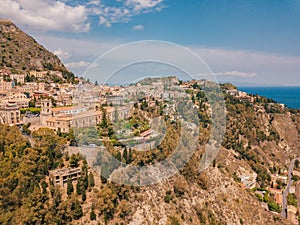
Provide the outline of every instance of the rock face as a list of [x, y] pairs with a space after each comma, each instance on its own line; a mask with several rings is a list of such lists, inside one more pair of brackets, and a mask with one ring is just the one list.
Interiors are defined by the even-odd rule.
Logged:
[[3, 19], [0, 22], [0, 43], [1, 41], [0, 49], [1, 53], [0, 58], [0, 68], [7, 68], [11, 69], [16, 72], [23, 72], [33, 70], [48, 70], [67, 71], [66, 67], [62, 64], [59, 58], [39, 44], [30, 36], [21, 30], [13, 23], [9, 20]]

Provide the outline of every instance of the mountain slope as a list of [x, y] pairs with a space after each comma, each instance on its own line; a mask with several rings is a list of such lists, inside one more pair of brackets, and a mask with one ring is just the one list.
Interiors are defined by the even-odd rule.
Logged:
[[2, 19], [0, 22], [0, 43], [1, 41], [0, 49], [1, 53], [0, 58], [0, 68], [7, 68], [11, 69], [16, 72], [21, 72], [33, 70], [47, 70], [68, 71], [66, 67], [62, 63], [59, 58], [39, 44], [30, 36], [25, 33], [21, 30], [14, 24], [10, 20]]

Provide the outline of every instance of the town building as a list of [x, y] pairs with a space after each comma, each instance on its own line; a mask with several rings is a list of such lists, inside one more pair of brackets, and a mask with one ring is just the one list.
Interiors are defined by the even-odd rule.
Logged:
[[0, 77], [0, 92], [5, 93], [6, 93], [12, 89], [13, 85], [11, 81], [9, 82], [5, 81], [3, 77]]
[[52, 104], [50, 99], [42, 99], [41, 102], [41, 106], [40, 119], [40, 123], [42, 126], [46, 126], [47, 124], [46, 120], [52, 116], [52, 109], [51, 111]]
[[[40, 125], [49, 128], [57, 132], [69, 133], [70, 128], [80, 128], [91, 127], [95, 126], [100, 123], [102, 118], [103, 114], [102, 110], [90, 109], [84, 106], [78, 106], [60, 107], [52, 108], [52, 104], [50, 99], [41, 99]], [[129, 114], [129, 109], [126, 107], [105, 107], [107, 118], [111, 121], [128, 118]]]
[[34, 76], [36, 78], [44, 78], [46, 75], [47, 77], [48, 71], [31, 71], [29, 72], [30, 76]]
[[62, 188], [66, 182], [67, 184], [68, 179], [70, 179], [73, 181], [74, 181], [80, 178], [81, 174], [81, 170], [78, 166], [77, 168], [65, 168], [49, 171], [49, 176], [54, 185], [60, 185]]
[[18, 125], [22, 124], [20, 109], [14, 102], [11, 102], [4, 106], [1, 106], [0, 109], [0, 122], [6, 124], [11, 125], [9, 126]]
[[283, 197], [282, 190], [273, 188], [268, 188], [269, 193], [273, 194], [275, 199], [275, 202], [280, 205], [282, 206]]
[[20, 83], [18, 84], [24, 84], [25, 82], [25, 74], [10, 74], [10, 78], [11, 80], [15, 80], [16, 82], [16, 84]]
[[0, 103], [1, 101], [1, 105], [7, 105], [12, 102], [17, 106], [20, 108], [28, 108], [29, 104], [30, 98], [27, 98], [27, 97], [24, 93], [16, 92], [11, 91], [7, 96], [1, 98]]

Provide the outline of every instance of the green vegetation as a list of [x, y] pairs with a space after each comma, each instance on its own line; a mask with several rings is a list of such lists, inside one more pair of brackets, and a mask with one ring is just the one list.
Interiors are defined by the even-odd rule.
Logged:
[[1, 142], [0, 147], [0, 197], [1, 201], [0, 208], [0, 224], [16, 224], [25, 223], [30, 224], [39, 222], [42, 223], [50, 212], [45, 211], [46, 204], [43, 204], [48, 201], [48, 197], [46, 189], [40, 187], [45, 187], [44, 179], [50, 169], [55, 169], [59, 164], [60, 159], [62, 155], [61, 151], [64, 141], [58, 137], [50, 130], [46, 129], [42, 129], [32, 134], [37, 144], [34, 148], [30, 144], [22, 135], [17, 127], [9, 127], [0, 125], [0, 138]]
[[28, 135], [32, 134], [31, 133], [31, 130], [30, 132], [29, 128], [31, 125], [31, 123], [27, 123], [29, 124], [23, 124], [22, 126], [22, 130], [23, 134]]
[[[0, 220], [0, 224], [69, 224], [74, 220], [80, 219], [83, 215], [81, 204], [79, 200], [74, 194], [74, 188], [70, 179], [68, 179], [67, 186], [67, 193], [69, 197], [65, 200], [62, 200], [61, 190], [51, 182], [47, 183], [46, 177], [49, 173], [49, 170], [55, 169], [63, 165], [63, 156], [62, 152], [67, 140], [56, 135], [52, 130], [43, 128], [31, 133], [35, 145], [31, 146], [27, 139], [23, 137], [21, 133], [17, 127], [11, 127], [0, 125]], [[79, 180], [81, 195], [81, 201], [86, 201], [86, 189], [93, 185], [93, 176], [90, 174], [90, 186], [88, 182], [87, 163], [83, 160], [81, 177]], [[75, 161], [77, 163], [83, 158], [78, 155], [72, 155], [69, 162]]]
[[90, 187], [94, 187], [95, 185], [94, 176], [92, 172], [90, 172], [88, 178], [88, 182]]
[[84, 128], [72, 129], [68, 136], [69, 136], [70, 144], [71, 145], [75, 145], [73, 146], [80, 145], [78, 146], [93, 144], [100, 146], [101, 145], [101, 141], [99, 139], [99, 135], [97, 129], [94, 127], [86, 127], [88, 128]]
[[74, 188], [72, 182], [73, 181], [69, 178], [68, 177], [67, 184], [67, 195], [69, 196], [74, 192]]
[[21, 114], [25, 114], [26, 112], [30, 112], [32, 114], [40, 114], [41, 108], [36, 108], [30, 107], [32, 108], [21, 108], [20, 110]]
[[180, 225], [180, 223], [177, 217], [173, 216], [171, 216], [170, 218], [169, 216], [170, 225]]
[[164, 200], [166, 203], [170, 203], [171, 202], [173, 198], [171, 194], [171, 193], [170, 189], [168, 192], [167, 190], [165, 197], [164, 196]]
[[[136, 166], [150, 165], [163, 160], [170, 155], [178, 144], [181, 136], [183, 141], [182, 148], [188, 147], [183, 143], [189, 143], [192, 138], [185, 133], [181, 134], [181, 122], [163, 116], [166, 126], [166, 132], [164, 138], [157, 147], [149, 151], [137, 151], [132, 147], [121, 145], [118, 140], [117, 125], [124, 126], [137, 136], [149, 128], [149, 118], [162, 115], [164, 109], [170, 102], [159, 102], [152, 99], [155, 104], [150, 105], [143, 97], [140, 102], [135, 104], [134, 111], [128, 121], [117, 121], [115, 128], [106, 115], [106, 111], [102, 108], [104, 116], [97, 128], [71, 129], [69, 134], [61, 134], [57, 135], [49, 129], [43, 129], [30, 133], [29, 128], [30, 124], [23, 125], [21, 133], [17, 127], [0, 126], [0, 224], [69, 224], [83, 217], [107, 223], [127, 224], [128, 220], [132, 214], [132, 202], [143, 201], [143, 191], [148, 189], [113, 184], [107, 179], [114, 170], [126, 163]], [[252, 104], [239, 101], [226, 95], [226, 105], [228, 113], [227, 130], [223, 144], [226, 148], [235, 152], [234, 158], [238, 164], [239, 159], [249, 164], [253, 171], [257, 173], [257, 181], [260, 187], [267, 187], [271, 179], [270, 174], [279, 172], [279, 165], [268, 165], [262, 145], [269, 142], [276, 144], [280, 142], [279, 135], [272, 123], [273, 118], [270, 113], [269, 121], [265, 122], [263, 117], [255, 111]], [[193, 184], [193, 190], [205, 193], [212, 185], [212, 181], [206, 172], [199, 173], [199, 162], [205, 150], [203, 146], [207, 143], [211, 127], [211, 117], [208, 112], [209, 106], [206, 95], [199, 85], [194, 83], [188, 91], [191, 100], [198, 106], [197, 113], [199, 120], [199, 149], [181, 170], [179, 175], [182, 179], [174, 178], [163, 194], [162, 201], [170, 208], [182, 200], [190, 198], [189, 183]], [[71, 145], [103, 144], [111, 155], [117, 160], [111, 162], [105, 153], [99, 152], [95, 164], [101, 167], [101, 184], [95, 183], [95, 178], [92, 172], [88, 170], [87, 161], [79, 154], [70, 154], [63, 151], [68, 140]], [[179, 224], [184, 220], [202, 224], [223, 224], [224, 221], [219, 221], [217, 211], [209, 207], [212, 203], [208, 203], [195, 208], [198, 218], [190, 217], [178, 210], [173, 216], [168, 217], [169, 224]], [[81, 176], [76, 182], [68, 179], [65, 192], [48, 180], [49, 171], [66, 166], [73, 168], [81, 167]], [[266, 202], [270, 210], [276, 212], [280, 211], [279, 205], [274, 202], [274, 196], [268, 193], [265, 188], [256, 189], [267, 192], [263, 195], [255, 194], [261, 202]], [[221, 172], [227, 177], [231, 171], [217, 158], [212, 163], [214, 172]], [[295, 206], [297, 202], [294, 195], [289, 194], [288, 203]], [[256, 101], [264, 104], [269, 101], [257, 97]], [[225, 196], [220, 199], [225, 205], [229, 197]], [[234, 181], [241, 182], [237, 174], [233, 174]], [[22, 133], [32, 137], [33, 141], [29, 142]], [[23, 114], [27, 111], [34, 112], [34, 108], [24, 109]], [[283, 183], [277, 180], [277, 187], [283, 187]], [[243, 218], [237, 217], [241, 224], [245, 223]]]
[[295, 194], [291, 193], [289, 193], [287, 197], [287, 203], [288, 205], [292, 205], [296, 207], [297, 207], [297, 199]]
[[[261, 121], [264, 121], [263, 114], [257, 113], [254, 109], [252, 105], [247, 102], [240, 102], [230, 95], [226, 95], [226, 105], [228, 113], [227, 118], [227, 130], [222, 145], [228, 149], [233, 149], [239, 153], [242, 159], [246, 159], [253, 170], [258, 174], [257, 181], [262, 187], [268, 186], [271, 179], [269, 172], [262, 157], [259, 149], [254, 146], [261, 146], [262, 143], [269, 142], [274, 142], [278, 144], [280, 140], [279, 135], [274, 127], [272, 123], [273, 118], [271, 114], [268, 124], [265, 124]], [[270, 102], [270, 101], [256, 95], [255, 100], [255, 104], [260, 104]], [[274, 172], [273, 167], [270, 171]], [[266, 130], [270, 130], [267, 134]]]
[[90, 220], [93, 220], [91, 221], [96, 220], [96, 215], [93, 209], [90, 214]]
[[279, 205], [276, 203], [272, 201], [270, 201], [269, 203], [268, 201], [268, 206], [269, 210], [276, 212], [280, 212], [280, 210], [281, 210]]

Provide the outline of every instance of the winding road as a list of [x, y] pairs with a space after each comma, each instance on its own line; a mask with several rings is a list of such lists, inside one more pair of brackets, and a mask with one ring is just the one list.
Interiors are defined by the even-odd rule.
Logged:
[[288, 171], [288, 181], [287, 186], [284, 191], [283, 194], [282, 207], [281, 216], [285, 218], [287, 218], [287, 196], [289, 192], [289, 190], [293, 182], [292, 178], [292, 174], [294, 166], [296, 160], [300, 160], [300, 156], [299, 158], [294, 158], [296, 159], [291, 160]]

